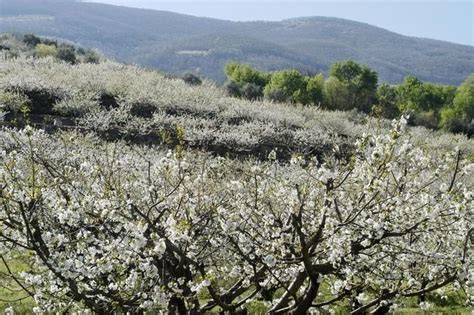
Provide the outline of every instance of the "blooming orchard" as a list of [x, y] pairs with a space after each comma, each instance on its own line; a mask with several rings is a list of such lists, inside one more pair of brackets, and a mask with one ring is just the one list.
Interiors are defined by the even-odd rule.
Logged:
[[473, 165], [460, 150], [440, 154], [412, 144], [397, 122], [387, 135], [365, 135], [357, 141], [355, 154], [346, 162], [330, 159], [322, 163], [294, 159], [290, 164], [282, 164], [272, 159], [267, 162], [233, 160], [190, 151], [183, 154], [117, 143], [105, 143], [93, 137], [70, 133], [51, 135], [31, 129], [0, 132], [0, 254], [5, 264], [18, 255], [28, 257], [30, 267], [26, 272], [9, 274], [37, 303], [36, 312], [73, 310], [91, 310], [97, 313], [123, 312], [138, 313], [147, 310], [162, 310], [177, 313], [203, 313], [220, 309], [228, 313], [239, 313], [255, 300], [263, 301], [271, 313], [288, 313], [301, 314], [310, 310], [330, 307], [342, 301], [348, 301], [354, 314], [361, 314], [370, 309], [383, 313], [396, 306], [403, 297], [420, 296], [451, 284], [461, 285], [468, 294], [474, 288], [473, 249]]

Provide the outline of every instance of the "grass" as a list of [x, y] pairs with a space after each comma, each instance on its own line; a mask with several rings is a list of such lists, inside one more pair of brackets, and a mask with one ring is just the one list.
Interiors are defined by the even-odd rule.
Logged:
[[[13, 307], [15, 314], [31, 314], [32, 309], [35, 305], [33, 300], [9, 275], [7, 267], [4, 262], [0, 260], [0, 313], [3, 313], [8, 307]], [[17, 273], [28, 270], [28, 265], [25, 257], [15, 257], [15, 258], [7, 261], [9, 269], [13, 273]]]
[[[32, 310], [35, 305], [34, 300], [30, 297], [24, 291], [9, 275], [9, 270], [13, 273], [17, 274], [23, 271], [27, 271], [31, 268], [28, 262], [29, 258], [28, 254], [23, 253], [21, 254], [13, 254], [10, 259], [5, 258], [8, 266], [0, 259], [0, 314], [3, 314], [7, 308], [12, 307], [16, 314], [31, 314]], [[426, 296], [426, 301], [432, 305], [429, 309], [422, 309], [418, 306], [416, 297], [412, 298], [406, 298], [398, 302], [401, 307], [389, 314], [396, 315], [474, 315], [474, 308], [463, 306], [464, 302], [466, 298], [465, 293], [461, 290], [448, 286], [443, 291], [442, 295], [434, 292], [431, 293]], [[248, 314], [257, 315], [268, 314], [268, 307], [263, 301], [253, 301], [247, 305]], [[343, 315], [350, 312], [350, 306], [347, 300], [343, 300], [335, 305], [334, 314], [327, 310], [321, 309], [319, 314], [330, 314]], [[321, 287], [318, 301], [320, 302], [328, 299], [330, 295], [330, 282], [324, 281]], [[201, 292], [199, 298], [203, 304], [208, 298], [207, 292]], [[211, 314], [218, 314], [219, 308], [217, 307], [212, 310]], [[276, 291], [277, 296], [283, 293]], [[154, 314], [154, 310], [153, 312], [148, 314]]]
[[393, 313], [393, 315], [431, 315], [435, 314], [440, 315], [470, 315], [474, 314], [474, 309], [470, 308], [458, 307], [434, 307], [429, 309], [425, 310], [418, 308], [403, 308], [398, 310]]
[[[441, 315], [474, 315], [474, 308], [467, 308], [462, 306], [463, 296], [462, 292], [451, 289], [446, 292], [447, 299], [443, 302], [437, 295], [432, 294], [427, 296], [427, 300], [434, 306], [428, 309], [422, 309], [417, 306], [415, 297], [404, 301], [404, 306], [398, 309], [391, 314], [396, 315], [430, 315], [434, 314]], [[8, 274], [7, 266], [0, 259], [0, 314], [5, 312], [5, 309], [12, 307], [16, 314], [31, 314], [32, 309], [35, 305], [33, 299], [26, 294], [21, 288]], [[11, 272], [16, 273], [23, 271], [28, 270], [27, 256], [16, 256], [15, 258], [8, 261], [7, 262]], [[267, 314], [268, 309], [263, 302], [255, 301], [247, 305], [248, 314], [260, 315]], [[336, 314], [344, 314], [349, 311], [347, 303], [341, 303], [336, 309]], [[330, 293], [327, 283], [321, 289], [323, 293]]]

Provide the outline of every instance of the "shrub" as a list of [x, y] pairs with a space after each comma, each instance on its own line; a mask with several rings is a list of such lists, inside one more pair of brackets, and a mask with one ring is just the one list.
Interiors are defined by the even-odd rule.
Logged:
[[194, 86], [197, 86], [202, 84], [202, 79], [195, 75], [191, 73], [188, 73], [184, 75], [182, 79], [186, 84]]
[[454, 108], [446, 108], [441, 111], [441, 120], [440, 124], [444, 129], [454, 133], [462, 133], [466, 134], [470, 136], [474, 135], [474, 119], [469, 120], [467, 116], [459, 112]]
[[32, 34], [27, 34], [23, 36], [23, 42], [29, 46], [31, 47], [35, 47], [39, 44], [41, 43], [41, 39], [38, 37]]
[[0, 111], [7, 111], [16, 113], [19, 112], [22, 107], [27, 106], [28, 102], [28, 98], [22, 94], [21, 94], [17, 92], [11, 92], [3, 90], [0, 90]]
[[130, 112], [133, 116], [145, 118], [151, 118], [156, 111], [156, 107], [152, 104], [145, 102], [140, 102], [136, 103], [133, 103]]
[[262, 89], [259, 85], [252, 83], [247, 83], [242, 87], [241, 92], [241, 96], [249, 100], [255, 100], [259, 98], [263, 95], [262, 90]]
[[239, 84], [234, 81], [230, 80], [225, 83], [224, 88], [228, 96], [233, 97], [241, 97], [242, 93]]
[[91, 50], [88, 50], [84, 55], [83, 59], [85, 63], [98, 64], [100, 63], [100, 56], [95, 52]]
[[433, 111], [424, 111], [422, 112], [413, 112], [411, 116], [411, 121], [413, 125], [418, 126], [422, 126], [431, 129], [436, 129], [438, 126], [438, 121], [436, 113]]
[[57, 47], [52, 45], [40, 44], [39, 43], [36, 47], [36, 55], [41, 58], [48, 57], [57, 57], [58, 51]]
[[28, 99], [28, 105], [29, 109], [32, 114], [53, 114], [54, 105], [61, 99], [55, 92], [44, 89], [39, 89], [33, 88], [35, 89], [23, 89], [21, 93], [25, 94]]
[[67, 62], [71, 64], [75, 64], [77, 61], [75, 50], [75, 48], [71, 46], [67, 45], [68, 46], [60, 46], [57, 51], [57, 58], [63, 61]]
[[286, 94], [282, 90], [278, 89], [274, 89], [270, 90], [267, 90], [264, 97], [271, 101], [276, 102], [284, 103], [289, 101], [289, 99]]

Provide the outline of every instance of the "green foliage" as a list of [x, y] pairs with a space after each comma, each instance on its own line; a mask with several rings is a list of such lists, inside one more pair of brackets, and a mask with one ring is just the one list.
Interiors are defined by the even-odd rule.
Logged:
[[453, 86], [428, 83], [425, 83], [426, 94], [426, 102], [428, 106], [427, 110], [432, 110], [437, 112], [444, 107], [452, 105], [457, 89], [457, 88]]
[[324, 97], [325, 103], [323, 107], [327, 109], [334, 110], [349, 110], [352, 108], [352, 104], [350, 102], [351, 96], [350, 91], [348, 85], [340, 81], [334, 77], [330, 77], [325, 81], [324, 88]]
[[[392, 119], [398, 118], [402, 112], [410, 115], [409, 124], [435, 129], [443, 127], [448, 130], [470, 134], [472, 127], [472, 114], [467, 113], [472, 106], [469, 100], [472, 93], [467, 87], [463, 87], [457, 95], [455, 86], [426, 83], [413, 76], [406, 77], [402, 85], [396, 86], [385, 83], [378, 85], [378, 74], [366, 66], [348, 60], [334, 64], [331, 68], [329, 78], [325, 81], [322, 74], [311, 76], [305, 76], [300, 71], [293, 69], [282, 70], [269, 74], [262, 73], [247, 65], [241, 65], [236, 63], [228, 64], [225, 70], [230, 79], [225, 86], [228, 95], [253, 100], [262, 97], [262, 89], [266, 99], [275, 102], [286, 102], [304, 104], [315, 104], [327, 109], [349, 111], [354, 110], [371, 114], [377, 117]], [[451, 106], [457, 96], [457, 109]], [[270, 78], [263, 88], [260, 84], [264, 84], [266, 78]]]
[[316, 105], [321, 104], [324, 102], [324, 77], [322, 74], [318, 74], [308, 78], [307, 83], [306, 89], [308, 97], [311, 103]]
[[456, 93], [455, 97], [453, 101], [453, 106], [456, 110], [465, 115], [468, 120], [474, 118], [474, 74], [471, 74], [466, 80], [459, 88]]
[[39, 44], [36, 47], [36, 55], [41, 58], [48, 57], [57, 57], [58, 53], [58, 51], [57, 47], [53, 46], [53, 45]]
[[359, 77], [362, 71], [362, 67], [358, 64], [351, 60], [347, 60], [333, 64], [330, 69], [329, 75], [335, 77], [339, 80], [343, 82], [350, 82], [354, 80]]
[[413, 76], [408, 76], [401, 85], [397, 86], [398, 102], [398, 107], [401, 112], [411, 112], [412, 117], [411, 124], [420, 125], [434, 129], [438, 127], [442, 127], [453, 132], [460, 132], [469, 133], [469, 125], [472, 119], [466, 111], [462, 109], [463, 105], [457, 106], [453, 104], [457, 96], [462, 94], [461, 99], [466, 99], [470, 93], [467, 88], [464, 93], [460, 92], [464, 89], [462, 85], [456, 93], [456, 87], [429, 83], [425, 83]]
[[377, 103], [378, 104], [374, 105], [373, 111], [378, 113], [383, 117], [390, 119], [397, 118], [400, 114], [397, 104], [398, 104], [398, 97], [396, 87], [389, 85], [390, 84], [383, 83], [378, 87], [377, 92]]
[[[377, 88], [378, 74], [367, 66], [358, 64], [351, 60], [339, 62], [332, 65], [329, 72], [330, 76], [336, 79], [333, 84], [328, 86], [329, 89], [339, 90], [341, 87], [347, 91], [343, 97], [339, 99], [333, 98], [335, 102], [330, 106], [337, 109], [339, 109], [355, 108], [364, 112], [369, 112], [375, 99]], [[328, 92], [333, 95], [338, 92], [332, 91]]]
[[323, 100], [323, 96], [324, 78], [322, 74], [316, 75], [311, 77], [305, 76], [299, 71], [294, 69], [283, 70], [271, 74], [267, 73], [263, 73], [249, 66], [235, 63], [230, 63], [225, 68], [225, 72], [229, 79], [225, 86], [228, 95], [236, 97], [242, 97], [252, 100], [258, 99], [264, 95], [266, 99], [276, 102], [288, 102], [304, 104], [320, 104]]
[[224, 72], [227, 76], [229, 80], [236, 82], [241, 87], [248, 83], [254, 84], [262, 88], [268, 83], [270, 79], [270, 75], [266, 73], [261, 72], [253, 68], [248, 65], [235, 63], [230, 63], [225, 66]]
[[71, 64], [75, 64], [77, 61], [75, 48], [73, 46], [67, 45], [62, 45], [58, 48], [57, 53], [57, 58]]
[[416, 112], [433, 110], [437, 113], [442, 107], [448, 106], [451, 104], [455, 94], [456, 88], [452, 86], [437, 85], [429, 83], [425, 83], [413, 76], [407, 76], [401, 85], [399, 85], [397, 91], [398, 93], [399, 103], [398, 107], [401, 112], [411, 110]]
[[305, 104], [308, 103], [308, 96], [306, 90], [307, 82], [305, 77], [297, 70], [283, 70], [273, 74], [270, 81], [268, 85], [265, 86], [265, 95], [268, 96], [271, 91], [276, 90], [280, 91], [290, 102], [299, 103]]
[[466, 80], [458, 89], [455, 95], [452, 106], [444, 108], [441, 112], [440, 126], [452, 132], [463, 132], [470, 135], [474, 134], [474, 74], [471, 74]]

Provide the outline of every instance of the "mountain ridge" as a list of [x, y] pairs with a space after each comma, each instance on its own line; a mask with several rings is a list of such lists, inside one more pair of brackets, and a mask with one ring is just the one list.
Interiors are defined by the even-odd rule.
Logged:
[[[0, 31], [32, 32], [45, 36], [50, 36], [76, 42], [82, 45], [97, 48], [109, 56], [124, 62], [135, 63], [175, 73], [193, 72], [220, 82], [224, 81], [223, 65], [231, 60], [250, 64], [269, 71], [285, 68], [295, 68], [310, 72], [326, 72], [331, 64], [342, 59], [352, 59], [370, 66], [379, 73], [381, 81], [399, 83], [407, 75], [412, 74], [423, 80], [448, 84], [460, 84], [474, 69], [474, 47], [432, 39], [406, 36], [370, 24], [338, 18], [315, 16], [285, 19], [281, 21], [266, 21], [236, 22], [163, 11], [87, 2], [52, 0], [0, 0]], [[27, 14], [48, 15], [55, 18], [50, 20], [44, 19], [17, 21], [14, 17]], [[209, 51], [207, 55], [180, 54], [186, 51]]]

